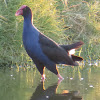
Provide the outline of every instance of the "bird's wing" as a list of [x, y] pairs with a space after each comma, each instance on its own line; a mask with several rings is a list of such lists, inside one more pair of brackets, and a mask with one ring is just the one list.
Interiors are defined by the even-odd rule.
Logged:
[[56, 63], [68, 64], [69, 65], [74, 65], [74, 64], [73, 60], [69, 57], [66, 51], [55, 42], [46, 36], [44, 34], [40, 33], [39, 38], [39, 43], [44, 54], [51, 60]]

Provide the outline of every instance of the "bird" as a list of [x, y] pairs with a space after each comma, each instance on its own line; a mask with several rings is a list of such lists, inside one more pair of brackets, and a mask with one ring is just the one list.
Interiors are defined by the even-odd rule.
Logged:
[[[23, 5], [16, 11], [15, 16], [17, 16], [22, 15], [24, 19], [23, 24], [23, 32], [22, 36], [23, 42], [24, 47], [27, 53], [33, 61], [41, 75], [42, 80], [45, 80], [44, 68], [46, 68], [53, 73], [58, 76], [58, 80], [60, 80], [64, 79], [60, 74], [57, 67], [57, 64], [64, 64], [73, 66], [77, 66], [79, 65], [77, 61], [82, 61], [83, 59], [84, 58], [80, 57], [74, 55], [76, 49], [80, 48], [84, 43], [81, 41], [68, 45], [61, 45], [57, 43], [53, 40], [42, 33], [35, 27], [32, 21], [32, 10], [27, 5]], [[74, 53], [70, 53], [73, 51], [74, 51]]]

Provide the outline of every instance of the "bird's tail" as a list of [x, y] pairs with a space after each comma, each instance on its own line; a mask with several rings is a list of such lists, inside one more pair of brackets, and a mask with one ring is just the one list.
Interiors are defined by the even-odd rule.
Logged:
[[71, 49], [75, 49], [75, 50], [81, 47], [84, 43], [81, 41], [74, 43], [70, 45], [59, 45], [67, 51], [67, 52], [71, 50]]
[[75, 55], [71, 55], [71, 56], [74, 62], [75, 61], [82, 61], [84, 59], [82, 57], [76, 56]]
[[80, 57], [74, 55], [76, 49], [80, 48], [84, 43], [81, 41], [79, 42], [77, 42], [70, 45], [59, 45], [63, 48], [64, 48], [69, 55], [73, 60], [74, 61], [82, 61], [83, 59], [84, 58]]

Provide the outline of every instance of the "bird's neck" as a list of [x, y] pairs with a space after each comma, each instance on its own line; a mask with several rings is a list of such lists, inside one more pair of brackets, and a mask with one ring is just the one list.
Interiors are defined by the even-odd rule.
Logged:
[[32, 14], [33, 13], [29, 12], [23, 16], [24, 18], [24, 24], [29, 25], [33, 24], [32, 23]]
[[28, 25], [32, 25], [32, 19], [29, 15], [29, 17], [24, 17], [24, 24]]
[[30, 17], [24, 17], [24, 19], [23, 32], [25, 34], [29, 34], [27, 35], [35, 33], [33, 34], [35, 35], [39, 35], [40, 32], [39, 31], [33, 24], [32, 22], [32, 18]]

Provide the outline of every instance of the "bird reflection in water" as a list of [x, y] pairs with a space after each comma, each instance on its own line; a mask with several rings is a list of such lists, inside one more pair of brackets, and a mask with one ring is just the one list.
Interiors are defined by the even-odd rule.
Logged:
[[82, 100], [82, 98], [83, 97], [79, 96], [79, 92], [78, 91], [74, 91], [62, 90], [64, 91], [60, 94], [55, 93], [57, 92], [57, 89], [59, 85], [59, 82], [55, 84], [54, 83], [51, 87], [50, 85], [45, 91], [44, 86], [44, 82], [41, 82], [37, 87], [30, 100]]

